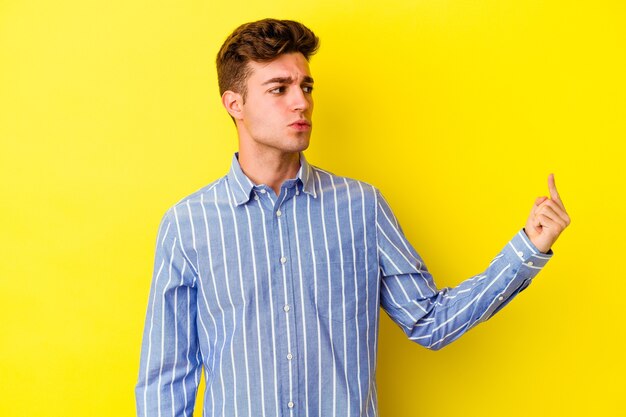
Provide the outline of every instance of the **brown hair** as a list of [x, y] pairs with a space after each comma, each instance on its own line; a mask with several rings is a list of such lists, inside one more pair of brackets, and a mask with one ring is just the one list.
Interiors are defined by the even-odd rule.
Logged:
[[228, 36], [218, 53], [216, 61], [220, 95], [229, 90], [240, 93], [245, 101], [247, 79], [250, 74], [249, 61], [262, 62], [268, 62], [273, 60], [283, 53], [301, 52], [307, 60], [316, 53], [319, 46], [319, 40], [312, 31], [299, 22], [288, 20], [264, 19], [241, 25]]

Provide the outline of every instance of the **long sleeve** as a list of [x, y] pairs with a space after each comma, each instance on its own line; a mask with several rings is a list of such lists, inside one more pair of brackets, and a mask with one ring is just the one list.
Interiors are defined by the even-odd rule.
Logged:
[[141, 351], [139, 379], [135, 389], [137, 412], [139, 417], [162, 416], [192, 416], [201, 370], [200, 354], [196, 326], [196, 276], [191, 263], [183, 252], [176, 221], [170, 211], [164, 217], [159, 228], [153, 276], [149, 298]]
[[404, 331], [410, 339], [430, 349], [437, 350], [450, 343], [477, 324], [487, 320], [508, 303], [520, 292], [526, 288], [534, 277], [552, 256], [552, 250], [547, 254], [540, 253], [522, 229], [509, 241], [484, 272], [466, 280], [456, 287], [437, 289], [432, 277], [421, 258], [408, 242], [390, 208], [380, 193], [377, 193], [377, 239], [379, 263], [381, 274], [381, 305], [389, 315]]

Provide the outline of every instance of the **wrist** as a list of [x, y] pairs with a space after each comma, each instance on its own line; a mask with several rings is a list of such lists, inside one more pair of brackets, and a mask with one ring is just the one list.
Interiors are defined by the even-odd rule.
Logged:
[[546, 245], [546, 243], [545, 242], [541, 242], [537, 240], [538, 235], [533, 235], [528, 233], [526, 229], [527, 228], [523, 228], [523, 232], [527, 237], [530, 242], [534, 247], [537, 251], [543, 254], [547, 254], [550, 252], [551, 246], [552, 245]]

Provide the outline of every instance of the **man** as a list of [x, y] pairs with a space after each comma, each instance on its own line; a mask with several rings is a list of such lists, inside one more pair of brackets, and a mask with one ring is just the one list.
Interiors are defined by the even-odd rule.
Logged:
[[216, 59], [222, 104], [235, 122], [240, 146], [227, 175], [178, 202], [165, 214], [158, 235], [154, 276], [149, 300], [136, 395], [138, 416], [191, 416], [202, 367], [206, 382], [203, 416], [377, 416], [375, 369], [380, 306], [412, 340], [431, 349], [439, 349], [494, 314], [524, 289], [552, 256], [551, 245], [570, 222], [551, 175], [549, 179], [550, 197], [537, 198], [524, 228], [514, 235], [485, 271], [453, 288], [437, 289], [423, 261], [407, 241], [395, 217], [378, 190], [368, 184], [333, 175], [309, 164], [302, 153], [310, 145], [313, 81], [307, 61], [318, 49], [318, 40], [310, 30], [298, 22], [268, 19], [239, 26], [226, 40]]

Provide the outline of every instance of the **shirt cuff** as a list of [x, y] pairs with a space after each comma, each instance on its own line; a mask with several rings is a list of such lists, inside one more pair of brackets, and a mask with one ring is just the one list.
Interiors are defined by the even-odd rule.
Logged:
[[503, 252], [506, 259], [513, 265], [521, 263], [524, 266], [528, 268], [537, 270], [537, 272], [543, 268], [548, 261], [552, 258], [553, 254], [552, 248], [546, 253], [541, 253], [530, 240], [523, 229], [521, 229], [506, 246]]
[[532, 280], [543, 268], [553, 255], [551, 248], [547, 253], [541, 253], [525, 234], [524, 229], [521, 229], [507, 244], [501, 252], [502, 257], [500, 259], [511, 267], [512, 278], [501, 292], [497, 293], [492, 304], [489, 307], [482, 319], [486, 320], [491, 317], [511, 301], [515, 296], [528, 287]]

